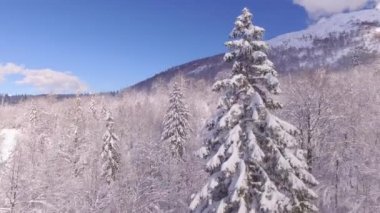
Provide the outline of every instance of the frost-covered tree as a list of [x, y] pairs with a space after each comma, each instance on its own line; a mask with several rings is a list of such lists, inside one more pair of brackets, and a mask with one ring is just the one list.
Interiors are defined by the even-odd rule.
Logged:
[[184, 146], [189, 137], [190, 128], [189, 123], [189, 119], [190, 115], [187, 107], [183, 100], [184, 96], [179, 85], [176, 82], [170, 95], [170, 101], [169, 99], [170, 104], [165, 116], [163, 124], [164, 128], [162, 133], [161, 140], [169, 145], [170, 151], [173, 157], [179, 159], [183, 159], [184, 150]]
[[107, 128], [106, 132], [103, 137], [103, 140], [104, 144], [103, 144], [101, 156], [102, 160], [102, 175], [105, 179], [108, 184], [112, 184], [110, 183], [116, 180], [116, 175], [119, 169], [120, 159], [119, 148], [117, 143], [120, 139], [115, 135], [113, 125], [114, 125], [114, 121], [112, 116], [110, 112], [106, 110], [106, 128]]
[[314, 168], [313, 162], [317, 160], [320, 156], [321, 148], [324, 144], [331, 130], [334, 129], [333, 124], [340, 116], [332, 110], [335, 101], [339, 101], [341, 97], [337, 90], [333, 89], [331, 83], [331, 77], [327, 74], [325, 70], [317, 70], [319, 71], [301, 73], [297, 76], [290, 76], [289, 79], [287, 91], [289, 95], [288, 102], [283, 110], [285, 115], [291, 119], [300, 131], [300, 134], [297, 135], [301, 143], [301, 147], [307, 150], [307, 162], [309, 166], [309, 172]]
[[84, 168], [86, 160], [85, 161], [86, 156], [85, 154], [87, 150], [86, 143], [85, 126], [85, 122], [84, 113], [82, 107], [82, 101], [79, 95], [78, 95], [73, 102], [73, 106], [68, 110], [67, 115], [68, 120], [66, 121], [68, 125], [68, 132], [67, 137], [62, 143], [61, 147], [64, 147], [60, 152], [64, 159], [72, 164], [72, 172], [75, 177], [82, 175]]
[[31, 104], [32, 106], [29, 113], [29, 121], [31, 126], [35, 126], [37, 121], [38, 116], [38, 112], [34, 103]]
[[97, 112], [97, 108], [96, 104], [97, 105], [94, 95], [91, 95], [90, 102], [90, 104], [89, 109], [93, 117], [93, 118], [98, 119]]
[[119, 151], [119, 147], [117, 143], [119, 139], [114, 132], [114, 120], [111, 114], [112, 113], [103, 107], [106, 118], [106, 132], [103, 136], [103, 143], [101, 155], [101, 164], [102, 162], [101, 171], [101, 175], [104, 179], [105, 183], [100, 186], [95, 203], [95, 210], [92, 211], [103, 212], [108, 211], [113, 212], [115, 207], [114, 201], [114, 197], [115, 187], [116, 176], [119, 171], [121, 158]]
[[272, 63], [266, 56], [267, 44], [262, 40], [264, 29], [253, 25], [251, 20], [252, 16], [248, 9], [244, 8], [241, 15], [237, 17], [234, 28], [231, 34], [231, 40], [226, 43], [229, 51], [224, 58], [226, 62], [233, 62], [232, 77], [216, 82], [212, 90], [222, 93], [216, 115], [206, 126], [208, 133], [204, 145], [199, 151], [199, 155], [208, 159], [206, 169], [211, 176], [200, 192], [194, 196], [189, 208], [194, 212], [314, 212], [318, 209], [310, 202], [318, 196], [308, 187], [317, 183], [313, 175], [309, 173], [304, 150], [298, 149], [298, 145], [294, 135], [298, 132], [295, 127], [273, 115], [270, 111], [282, 107], [270, 96], [280, 92], [277, 74]]

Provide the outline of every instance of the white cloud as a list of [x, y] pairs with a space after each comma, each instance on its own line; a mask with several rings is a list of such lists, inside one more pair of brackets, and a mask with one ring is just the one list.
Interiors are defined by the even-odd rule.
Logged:
[[0, 81], [4, 81], [6, 76], [9, 75], [18, 74], [22, 76], [22, 79], [15, 82], [17, 84], [24, 85], [28, 85], [33, 87], [44, 93], [70, 93], [83, 92], [87, 90], [87, 86], [76, 76], [70, 73], [57, 71], [50, 69], [29, 69], [22, 66], [11, 63], [4, 64], [0, 64]]
[[312, 19], [317, 19], [323, 16], [326, 16], [347, 11], [352, 11], [359, 10], [371, 4], [373, 4], [377, 2], [380, 2], [380, 0], [293, 0], [293, 4], [294, 3], [301, 6], [305, 8], [309, 15]]
[[5, 77], [6, 75], [15, 74], [21, 73], [24, 69], [23, 67], [16, 65], [12, 63], [7, 63], [3, 65], [0, 65], [0, 83], [5, 80]]
[[77, 77], [69, 73], [60, 72], [49, 69], [44, 69], [40, 70], [29, 70], [23, 73], [24, 77], [22, 80], [15, 82], [18, 84], [23, 84], [30, 85], [35, 87], [39, 90], [43, 92], [62, 93], [69, 93], [82, 92], [86, 90], [86, 85], [81, 82]]

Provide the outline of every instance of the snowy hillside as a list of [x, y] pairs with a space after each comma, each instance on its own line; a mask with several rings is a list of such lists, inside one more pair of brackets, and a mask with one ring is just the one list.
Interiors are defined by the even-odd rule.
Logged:
[[122, 92], [78, 95], [1, 96], [0, 116], [2, 127], [0, 131], [0, 212], [55, 212], [68, 213], [91, 212], [137, 213], [188, 212], [206, 213], [211, 212], [267, 212], [380, 213], [380, 34], [380, 11], [368, 10], [338, 15], [322, 20], [302, 31], [286, 34], [270, 40], [271, 50], [268, 55], [262, 41], [264, 30], [252, 24], [252, 15], [246, 7], [236, 21], [232, 31], [233, 39], [227, 42], [227, 64], [223, 60], [223, 54], [197, 60], [164, 71]]
[[328, 38], [332, 35], [339, 35], [340, 33], [349, 34], [355, 31], [361, 31], [365, 34], [368, 34], [367, 41], [370, 42], [372, 41], [376, 28], [373, 26], [379, 26], [380, 22], [380, 11], [376, 9], [372, 9], [368, 10], [365, 10], [348, 13], [338, 14], [329, 18], [324, 18], [320, 20], [315, 24], [310, 26], [306, 29], [301, 31], [289, 33], [281, 35], [269, 41], [273, 49], [280, 46], [294, 47], [299, 48], [304, 48], [306, 47], [311, 48], [314, 46], [312, 42], [316, 39], [323, 39]]
[[[376, 9], [371, 9], [335, 15], [329, 18], [322, 19], [317, 23], [301, 31], [285, 34], [277, 37], [269, 41], [272, 48], [272, 56], [275, 60], [277, 66], [282, 67], [286, 64], [287, 65], [284, 71], [296, 71], [300, 69], [328, 68], [335, 69], [345, 69], [355, 63], [365, 63], [380, 53], [380, 37], [379, 33], [380, 25], [380, 11]], [[357, 61], [353, 63], [354, 57]]]
[[[269, 56], [276, 66], [279, 72], [294, 72], [308, 70], [328, 69], [336, 71], [350, 69], [354, 63], [361, 64], [370, 62], [375, 58], [379, 57], [380, 53], [380, 11], [376, 9], [368, 9], [349, 13], [339, 14], [323, 19], [304, 30], [281, 35], [268, 41], [271, 48]], [[154, 82], [169, 82], [169, 80], [178, 74], [183, 74], [196, 79], [204, 79], [213, 82], [215, 78], [229, 68], [230, 65], [224, 63], [222, 59], [223, 55], [214, 56], [190, 62], [167, 70], [151, 78], [139, 83], [131, 88], [146, 89], [151, 88]]]

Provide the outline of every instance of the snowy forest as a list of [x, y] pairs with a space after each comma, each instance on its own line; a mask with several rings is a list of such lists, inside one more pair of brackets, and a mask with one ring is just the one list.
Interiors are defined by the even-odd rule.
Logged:
[[264, 40], [264, 29], [256, 25], [250, 11], [245, 7], [234, 22], [223, 59], [228, 64], [228, 70], [211, 80], [193, 77], [178, 72], [169, 79], [159, 79], [153, 82], [149, 90], [133, 87], [116, 93], [88, 94], [79, 94], [64, 98], [53, 95], [31, 97], [16, 103], [3, 103], [0, 107], [0, 134], [3, 139], [0, 143], [0, 212], [45, 212], [49, 213], [122, 212], [134, 213], [165, 212], [226, 212], [301, 213], [305, 212], [368, 213], [380, 213], [380, 58], [375, 57], [365, 61], [355, 55], [347, 59], [349, 65], [343, 70], [336, 71], [333, 67], [299, 70], [292, 72], [277, 72], [277, 66], [271, 59], [270, 48]]

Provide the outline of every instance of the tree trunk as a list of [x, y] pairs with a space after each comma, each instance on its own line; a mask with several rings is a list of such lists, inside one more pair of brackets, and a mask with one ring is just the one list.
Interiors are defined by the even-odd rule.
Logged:
[[339, 167], [339, 160], [336, 160], [336, 164], [335, 179], [335, 208], [337, 213], [338, 209], [338, 193], [339, 177], [339, 173], [338, 175]]

